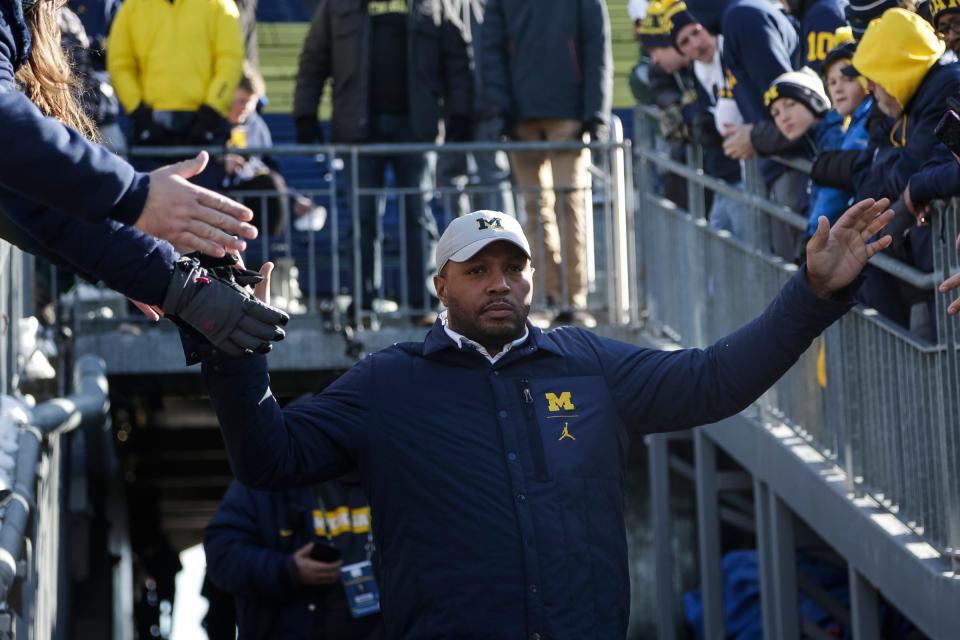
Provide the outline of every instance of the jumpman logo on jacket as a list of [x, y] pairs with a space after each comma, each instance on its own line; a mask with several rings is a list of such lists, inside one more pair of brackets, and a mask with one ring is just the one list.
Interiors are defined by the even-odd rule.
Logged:
[[568, 438], [575, 441], [577, 439], [572, 435], [569, 430], [568, 423], [564, 423], [564, 426], [560, 437], [557, 441], [562, 441], [563, 439]]

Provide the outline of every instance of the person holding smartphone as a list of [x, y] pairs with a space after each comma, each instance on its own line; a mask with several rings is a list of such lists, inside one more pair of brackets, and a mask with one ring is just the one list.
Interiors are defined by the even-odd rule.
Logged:
[[373, 640], [383, 637], [378, 588], [373, 570], [375, 559], [370, 522], [370, 508], [362, 488], [345, 477], [316, 486], [275, 492], [252, 490], [234, 481], [203, 534], [209, 580], [218, 588], [234, 596], [240, 640]]

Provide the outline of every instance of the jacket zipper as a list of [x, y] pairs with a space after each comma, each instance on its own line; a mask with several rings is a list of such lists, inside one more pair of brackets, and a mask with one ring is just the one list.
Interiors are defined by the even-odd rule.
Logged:
[[536, 420], [535, 412], [534, 399], [527, 379], [521, 379], [520, 382], [527, 428], [528, 439], [534, 467], [534, 473], [537, 481], [544, 482], [549, 480], [544, 449], [540, 430]]

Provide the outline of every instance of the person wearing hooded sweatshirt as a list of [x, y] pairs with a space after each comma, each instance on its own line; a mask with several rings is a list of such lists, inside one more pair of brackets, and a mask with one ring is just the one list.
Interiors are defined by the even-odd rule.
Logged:
[[[849, 74], [861, 73], [867, 80], [878, 109], [895, 120], [884, 141], [872, 136], [869, 146], [858, 158], [854, 168], [853, 179], [857, 194], [868, 194], [872, 197], [899, 198], [906, 188], [909, 180], [933, 155], [939, 143], [933, 131], [947, 106], [946, 98], [960, 94], [960, 65], [943, 57], [945, 46], [937, 37], [931, 25], [916, 14], [897, 8], [886, 11], [881, 18], [872, 22], [862, 38], [852, 59], [852, 67], [843, 71]], [[867, 273], [861, 294], [866, 302], [902, 326], [909, 326], [911, 304], [929, 298], [903, 286], [887, 274], [874, 269]], [[908, 235], [901, 257], [923, 271], [932, 271], [930, 228], [909, 225], [902, 235]]]
[[864, 75], [880, 110], [895, 120], [884, 145], [875, 145], [874, 140], [860, 158], [854, 172], [854, 181], [858, 194], [896, 198], [903, 192], [909, 178], [932, 154], [933, 150], [939, 143], [934, 134], [935, 127], [947, 106], [946, 98], [960, 93], [960, 64], [942, 59], [945, 48], [929, 24], [917, 15], [901, 9], [891, 9], [869, 27], [852, 58], [852, 68], [843, 69], [846, 75]]

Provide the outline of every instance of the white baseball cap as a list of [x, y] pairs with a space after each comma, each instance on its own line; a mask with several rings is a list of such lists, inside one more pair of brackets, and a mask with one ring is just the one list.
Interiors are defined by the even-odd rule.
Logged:
[[518, 221], [513, 217], [500, 212], [486, 210], [482, 210], [454, 219], [448, 226], [440, 238], [436, 248], [436, 262], [438, 273], [448, 261], [461, 262], [466, 261], [492, 242], [501, 241], [508, 241], [520, 248], [530, 257], [530, 250], [528, 242]]

